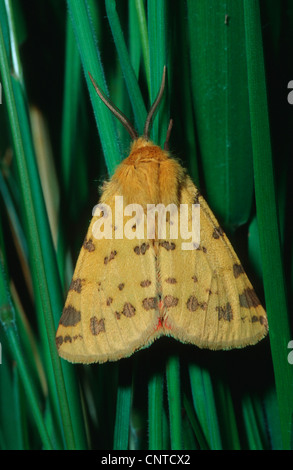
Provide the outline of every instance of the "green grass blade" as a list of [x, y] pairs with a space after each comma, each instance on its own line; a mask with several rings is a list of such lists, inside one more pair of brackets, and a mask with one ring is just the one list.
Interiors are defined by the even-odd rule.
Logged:
[[132, 398], [132, 389], [131, 378], [129, 372], [129, 361], [127, 364], [123, 363], [119, 363], [119, 382], [117, 395], [116, 412], [116, 417], [114, 433], [114, 443], [113, 450], [128, 450], [129, 446], [129, 436], [130, 418]]
[[282, 450], [282, 438], [280, 424], [278, 404], [275, 387], [271, 386], [267, 392], [264, 401], [264, 407], [266, 415], [266, 423], [268, 423], [268, 432], [271, 444], [272, 450]]
[[243, 408], [242, 406], [243, 411], [244, 423], [245, 425], [249, 448], [251, 450], [263, 450], [263, 445], [256, 416], [251, 398], [246, 395], [243, 400]]
[[209, 447], [206, 439], [193, 406], [192, 404], [192, 400], [187, 398], [186, 394], [184, 394], [183, 397], [183, 404], [190, 422], [197, 441], [200, 450], [209, 450]]
[[[166, 0], [148, 0], [148, 28], [150, 59], [150, 100], [153, 104], [159, 90], [164, 66], [167, 66], [167, 16]], [[167, 129], [169, 122], [169, 113], [167, 109], [164, 105], [166, 101], [168, 87], [166, 85], [166, 90], [155, 119], [154, 118], [151, 133], [151, 137], [156, 144], [163, 146], [165, 141]]]
[[163, 378], [162, 373], [156, 372], [151, 374], [149, 378], [148, 389], [148, 404], [149, 426], [149, 450], [159, 450], [163, 449], [163, 431], [162, 427], [163, 405]]
[[240, 450], [241, 448], [238, 426], [234, 410], [234, 405], [232, 396], [231, 391], [229, 385], [225, 382], [221, 380], [216, 380], [214, 386], [215, 391], [216, 389], [217, 411], [220, 433], [220, 437], [222, 444], [222, 448], [227, 449]]
[[182, 441], [181, 404], [180, 379], [180, 364], [178, 356], [170, 356], [167, 361], [166, 369], [167, 385], [168, 392], [169, 414], [170, 425], [171, 445], [171, 450], [182, 450]]
[[114, 436], [114, 441], [113, 450], [128, 450], [129, 440], [129, 427], [130, 419], [131, 401], [132, 393], [131, 386], [127, 387], [123, 387], [119, 386], [117, 395], [116, 416]]
[[[249, 117], [244, 33], [243, 4], [232, 0], [221, 2], [214, 0], [208, 3], [203, 0], [195, 1], [187, 0], [191, 59], [191, 72], [194, 109], [195, 113], [199, 147], [202, 159], [204, 183], [209, 203], [222, 224], [232, 229], [247, 222], [251, 211], [253, 192], [253, 173]], [[226, 13], [230, 17], [225, 24]]]
[[75, 148], [75, 141], [76, 135], [75, 130], [77, 126], [79, 109], [78, 104], [80, 98], [81, 88], [81, 66], [80, 59], [73, 31], [71, 22], [69, 17], [67, 17], [66, 38], [66, 43], [64, 89], [64, 96], [63, 111], [61, 148], [63, 183], [64, 187], [63, 188], [65, 195], [69, 195], [70, 184], [73, 168], [73, 152]]
[[1, 262], [0, 271], [0, 297], [1, 301], [0, 308], [0, 322], [6, 334], [12, 355], [17, 364], [19, 372], [30, 407], [43, 444], [45, 449], [52, 449], [53, 447], [44, 422], [37, 399], [37, 395], [33, 387], [31, 378], [17, 337], [15, 321], [15, 314], [10, 297], [8, 294], [8, 289], [7, 282], [5, 278], [4, 269]]
[[274, 369], [279, 408], [284, 449], [290, 449], [290, 434], [292, 430], [293, 402], [292, 390], [293, 384], [293, 370], [287, 360], [287, 346], [290, 339], [290, 333], [289, 320], [287, 308], [283, 270], [278, 227], [277, 223], [278, 219], [276, 209], [275, 188], [272, 158], [270, 131], [265, 81], [265, 74], [262, 43], [260, 15], [258, 2], [248, 0], [244, 3], [247, 64], [249, 100], [255, 181], [255, 192], [264, 284], [266, 302], [270, 331], [270, 340]]
[[16, 29], [13, 12], [13, 8], [12, 5], [11, 0], [5, 0], [6, 11], [7, 15], [9, 29], [10, 35], [10, 44], [12, 44], [11, 53], [11, 60], [13, 68], [21, 83], [23, 83], [23, 74], [18, 47], [13, 47], [15, 41], [17, 36], [16, 35]]
[[17, 341], [15, 332], [11, 328], [7, 330], [7, 335], [14, 358], [18, 365], [19, 369], [19, 373], [26, 393], [26, 397], [30, 405], [30, 408], [34, 417], [36, 425], [40, 435], [43, 444], [45, 449], [49, 450], [53, 449], [53, 445], [46, 429], [42, 415], [36, 399], [35, 393], [31, 385], [30, 375], [26, 369], [24, 358], [21, 350]]
[[195, 411], [197, 413], [198, 419], [209, 447], [214, 450], [218, 450], [222, 449], [221, 435], [219, 425], [212, 382], [208, 371], [204, 369], [201, 370], [196, 364], [190, 363], [189, 368], [190, 381]]
[[134, 0], [131, 0], [129, 4], [128, 19], [129, 24], [128, 39], [128, 44], [130, 60], [134, 71], [136, 76], [139, 77], [139, 73], [142, 51], [141, 42], [137, 40], [139, 34], [139, 29], [138, 18]]
[[97, 95], [91, 82], [88, 74], [88, 70], [105, 93], [107, 92], [105, 79], [99, 52], [97, 47], [96, 40], [92, 24], [90, 20], [88, 9], [86, 1], [67, 0], [68, 7], [70, 13], [84, 71], [96, 120], [109, 174], [112, 175], [117, 165], [121, 159], [116, 132], [114, 124], [114, 119], [112, 113], [106, 107]]
[[[132, 0], [132, 2], [135, 2], [135, 5], [139, 27], [141, 43], [143, 59], [146, 73], [146, 77], [147, 85], [149, 90], [151, 89], [150, 66], [150, 58], [149, 43], [146, 16], [143, 0]], [[136, 40], [137, 42], [137, 37]]]
[[[56, 280], [58, 276], [57, 266], [53, 268], [55, 257], [52, 245], [52, 240], [47, 244], [46, 249], [42, 251], [42, 243], [46, 242], [50, 233], [47, 219], [42, 216], [46, 213], [43, 206], [37, 217], [34, 208], [40, 209], [40, 204], [44, 203], [41, 194], [41, 190], [36, 188], [39, 182], [35, 166], [32, 159], [30, 169], [27, 165], [28, 152], [32, 147], [27, 143], [31, 136], [23, 127], [26, 123], [24, 108], [22, 100], [22, 91], [19, 83], [14, 79], [11, 83], [10, 72], [2, 33], [0, 29], [0, 66], [6, 100], [9, 119], [11, 126], [16, 158], [19, 174], [26, 230], [28, 234], [28, 242], [35, 290], [39, 293], [43, 309], [51, 356], [60, 400], [62, 401], [61, 412], [67, 431], [66, 437], [69, 447], [74, 447], [73, 441], [72, 427], [69, 423], [70, 417], [60, 361], [56, 350], [54, 333], [55, 329], [48, 286], [48, 281], [54, 282], [54, 292], [56, 296], [61, 294], [60, 285], [56, 288]], [[48, 255], [46, 269], [44, 262], [44, 256]], [[52, 247], [52, 257], [48, 256], [50, 246]], [[34, 199], [33, 190], [39, 193]], [[23, 119], [19, 119], [19, 113], [21, 114]], [[49, 277], [54, 273], [55, 277]]]
[[116, 0], [106, 0], [106, 9], [109, 22], [115, 43], [120, 63], [126, 83], [128, 94], [131, 101], [133, 110], [134, 112], [136, 127], [140, 134], [142, 134], [147, 114], [146, 108], [142, 98], [141, 92], [133, 69], [130, 60], [120, 23], [116, 8]]

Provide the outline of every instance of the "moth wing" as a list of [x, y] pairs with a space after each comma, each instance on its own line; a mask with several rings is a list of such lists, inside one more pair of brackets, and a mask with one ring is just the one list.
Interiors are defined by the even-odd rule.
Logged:
[[241, 264], [230, 243], [203, 197], [199, 193], [189, 178], [186, 185], [182, 192], [181, 204], [189, 204], [189, 226], [191, 230], [191, 204], [196, 202], [200, 203], [200, 242], [199, 249], [191, 250], [182, 250], [182, 243], [186, 242], [179, 236], [178, 240], [168, 240], [172, 249], [165, 249], [164, 243], [160, 243], [159, 257], [162, 287], [162, 297], [164, 308], [164, 323], [165, 333], [183, 342], [192, 343], [200, 347], [216, 350], [221, 349], [239, 348], [256, 343], [266, 335], [268, 330], [267, 316]]
[[98, 217], [94, 216], [90, 224], [86, 238], [80, 252], [69, 291], [56, 335], [56, 342], [59, 354], [63, 358], [71, 362], [87, 363], [112, 361], [129, 356], [136, 350], [146, 346], [156, 338], [156, 326], [158, 322], [158, 314], [156, 297], [155, 256], [153, 246], [146, 240], [114, 239], [116, 227], [112, 229], [112, 239], [96, 239], [93, 235]]

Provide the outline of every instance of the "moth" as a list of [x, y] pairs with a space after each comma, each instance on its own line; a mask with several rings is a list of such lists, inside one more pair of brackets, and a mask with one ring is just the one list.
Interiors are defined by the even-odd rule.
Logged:
[[[149, 139], [151, 121], [163, 95], [166, 69], [164, 69], [160, 90], [148, 114], [141, 138], [128, 119], [103, 93], [90, 74], [93, 85], [102, 100], [126, 128], [133, 140], [129, 156], [120, 164], [112, 178], [103, 184], [99, 207], [94, 213], [80, 252], [56, 335], [56, 343], [60, 357], [74, 363], [88, 363], [114, 361], [129, 356], [137, 350], [147, 347], [155, 340], [164, 335], [170, 336], [182, 342], [213, 350], [240, 348], [254, 344], [266, 336], [268, 329], [267, 316], [235, 252], [213, 213], [185, 170], [168, 150], [172, 120], [168, 130], [164, 150]], [[146, 213], [149, 207], [155, 207], [159, 204], [168, 207], [191, 207], [199, 204], [200, 226], [200, 241], [197, 249], [182, 250], [184, 240], [179, 230], [175, 238], [172, 224], [178, 220], [166, 212], [166, 230], [163, 238], [159, 237], [157, 219], [153, 218], [152, 237], [148, 236]], [[117, 223], [118, 208], [116, 202], [120, 196], [120, 210], [139, 206], [143, 210], [135, 219], [129, 211], [122, 224], [127, 225], [129, 236], [123, 236], [121, 221]], [[104, 225], [108, 230], [108, 238], [97, 237], [97, 227]], [[190, 228], [192, 213], [191, 209], [185, 223]], [[139, 228], [141, 237], [136, 236]]]

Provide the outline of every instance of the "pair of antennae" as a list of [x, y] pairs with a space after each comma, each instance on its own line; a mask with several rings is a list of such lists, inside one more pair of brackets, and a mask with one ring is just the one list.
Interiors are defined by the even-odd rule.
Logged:
[[[138, 133], [132, 124], [122, 111], [117, 108], [111, 101], [102, 91], [97, 84], [90, 73], [88, 72], [89, 76], [94, 87], [97, 93], [103, 102], [118, 119], [122, 124], [128, 132], [133, 140], [135, 140], [139, 137]], [[152, 119], [161, 101], [164, 91], [165, 87], [166, 71], [166, 66], [164, 66], [162, 78], [160, 88], [156, 98], [147, 116], [145, 124], [143, 133], [143, 137], [147, 140], [149, 139], [150, 130]], [[164, 147], [166, 149], [168, 149], [168, 143], [170, 135], [173, 122], [174, 121], [170, 120], [166, 140]]]

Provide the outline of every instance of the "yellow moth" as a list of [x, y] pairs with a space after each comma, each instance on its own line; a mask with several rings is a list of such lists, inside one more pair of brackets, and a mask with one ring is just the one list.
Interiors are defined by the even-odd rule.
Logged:
[[[148, 346], [156, 339], [163, 335], [168, 335], [182, 342], [213, 350], [239, 348], [255, 344], [267, 334], [268, 327], [266, 314], [231, 245], [208, 205], [183, 168], [168, 152], [168, 142], [171, 126], [168, 131], [164, 150], [149, 140], [150, 123], [163, 94], [165, 79], [165, 68], [161, 88], [147, 118], [143, 135], [141, 138], [126, 117], [104, 96], [91, 76], [92, 83], [100, 97], [127, 129], [133, 140], [129, 156], [118, 167], [111, 179], [103, 185], [100, 203], [94, 213], [78, 259], [56, 335], [56, 342], [59, 355], [70, 362], [85, 363], [112, 361], [129, 356], [135, 351]], [[199, 207], [200, 237], [198, 249], [183, 249], [185, 239], [181, 230], [176, 232], [174, 225], [179, 224], [178, 218], [165, 211], [166, 230], [163, 238], [159, 236], [157, 214], [153, 221], [153, 226], [149, 227], [145, 215], [149, 209], [160, 205], [167, 208], [185, 207], [190, 210], [180, 215], [180, 222], [185, 221], [186, 229], [191, 228], [192, 206]], [[134, 219], [130, 210], [141, 208]], [[104, 235], [98, 234], [103, 225]], [[121, 210], [126, 217], [121, 220]], [[125, 236], [126, 227], [129, 233]]]

